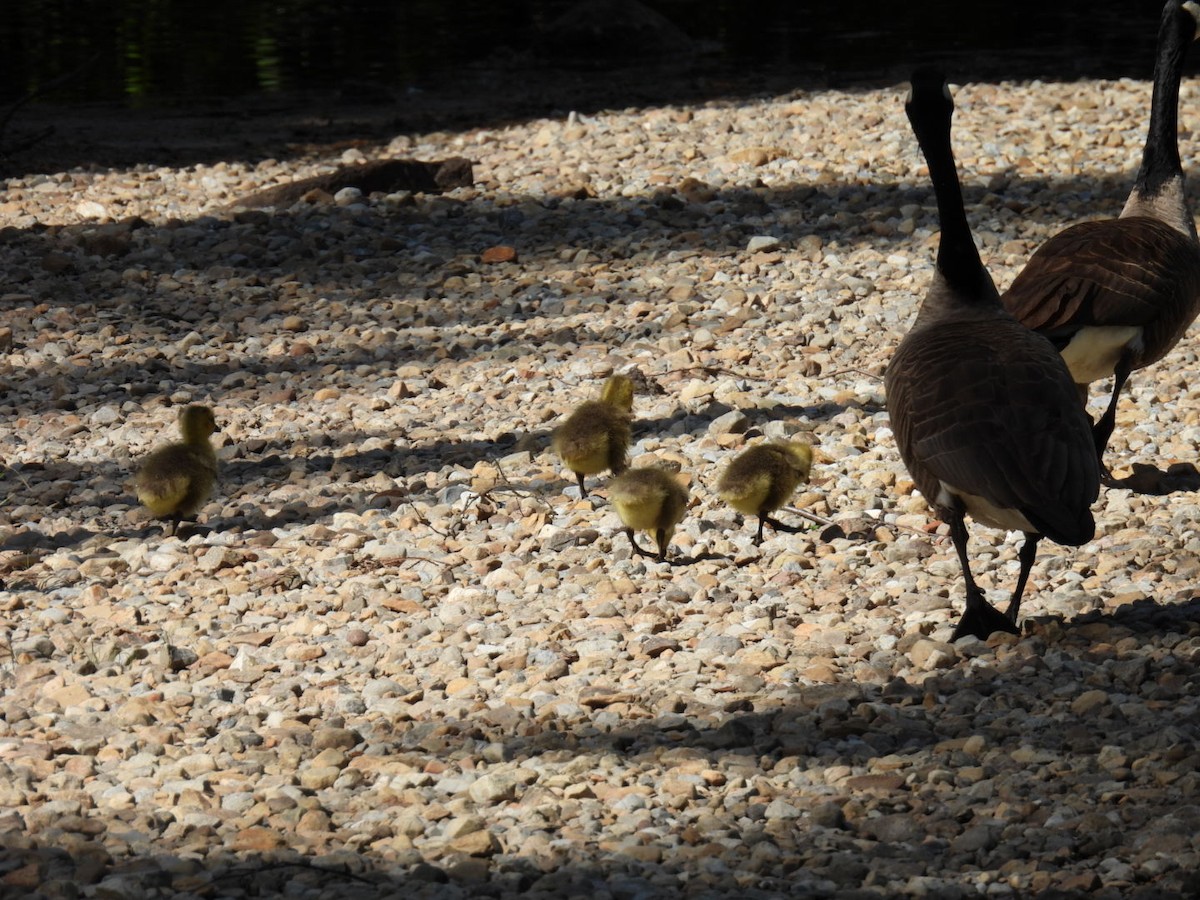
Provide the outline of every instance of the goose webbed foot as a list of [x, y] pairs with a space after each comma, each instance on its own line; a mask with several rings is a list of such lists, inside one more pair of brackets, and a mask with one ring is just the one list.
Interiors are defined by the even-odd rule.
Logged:
[[[947, 518], [952, 538], [964, 576], [966, 587], [966, 603], [964, 611], [952, 635], [951, 641], [956, 641], [968, 634], [983, 640], [996, 631], [1018, 634], [1018, 630], [1011, 620], [990, 604], [971, 576], [967, 554], [967, 530], [961, 509], [951, 509]], [[1021, 578], [1014, 599], [1019, 601], [1019, 593], [1025, 582]], [[1024, 569], [1026, 552], [1033, 553], [1032, 549], [1022, 549], [1022, 565]], [[1036, 546], [1036, 538], [1031, 542], [1028, 535], [1025, 547]]]
[[1119, 479], [1114, 476], [1109, 468], [1101, 460], [1100, 465], [1100, 484], [1105, 487], [1112, 488], [1118, 488], [1127, 487], [1123, 479]]
[[993, 633], [1000, 631], [1019, 635], [1019, 630], [1012, 620], [989, 603], [980, 591], [968, 592], [966, 607], [951, 637], [952, 642], [970, 634], [984, 641]]

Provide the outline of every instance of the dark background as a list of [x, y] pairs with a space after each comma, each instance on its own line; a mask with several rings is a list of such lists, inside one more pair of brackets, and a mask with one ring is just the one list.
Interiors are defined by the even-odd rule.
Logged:
[[[0, 177], [86, 166], [171, 165], [291, 156], [329, 145], [388, 142], [397, 135], [496, 126], [520, 120], [613, 109], [785, 95], [788, 91], [880, 87], [904, 83], [916, 64], [939, 64], [954, 83], [1009, 79], [1150, 78], [1162, 0], [952, 3], [918, 0], [901, 3], [714, 0], [295, 0], [12, 0], [0, 14]], [[1193, 54], [1186, 74], [1200, 72], [1200, 54]]]
[[[640, 90], [651, 94], [688, 79], [709, 79], [717, 90], [741, 82], [788, 82], [797, 87], [842, 87], [900, 81], [917, 62], [942, 63], [957, 81], [1009, 78], [1149, 77], [1161, 0], [1018, 2], [807, 2], [717, 0], [350, 0], [13, 0], [0, 17], [0, 102], [11, 103], [35, 91], [43, 101], [166, 105], [267, 93], [313, 90], [357, 90], [363, 99], [460, 81], [474, 71], [503, 76], [495, 85], [556, 77], [556, 72], [597, 73], [649, 66], [663, 69], [662, 85], [644, 84]], [[602, 89], [604, 79], [575, 77]]]

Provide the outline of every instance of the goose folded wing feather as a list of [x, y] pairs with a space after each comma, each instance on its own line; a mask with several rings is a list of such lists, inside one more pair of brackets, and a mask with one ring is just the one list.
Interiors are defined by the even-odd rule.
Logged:
[[[916, 453], [938, 480], [971, 494], [988, 497], [995, 505], [1021, 510], [1045, 504], [1044, 485], [1059, 486], [1073, 498], [1081, 497], [1080, 485], [1087, 481], [1077, 474], [1089, 472], [1092, 464], [1082, 459], [1088, 448], [1083, 439], [1088, 434], [1085, 422], [1070, 410], [1077, 401], [1064, 379], [1047, 380], [1046, 365], [1061, 366], [1061, 360], [1048, 341], [1014, 340], [1003, 355], [962, 353], [953, 357], [942, 356], [943, 364], [963, 369], [933, 383], [946, 390], [970, 381], [972, 391], [955, 390], [953, 399], [935, 391], [913, 391], [906, 401], [910, 410], [908, 431], [921, 436], [912, 443]], [[1013, 397], [1029, 399], [1014, 415]], [[1095, 500], [1095, 491], [1085, 502]]]
[[1170, 227], [1152, 219], [1125, 220], [1121, 248], [1113, 248], [1103, 238], [1108, 231], [1103, 222], [1085, 223], [1060, 233], [1031, 258], [1023, 273], [1004, 296], [1007, 308], [1028, 327], [1053, 337], [1056, 329], [1066, 326], [1068, 334], [1084, 326], [1116, 324], [1127, 325], [1147, 325], [1162, 317], [1164, 297], [1176, 295], [1180, 305], [1188, 303], [1200, 285], [1193, 283], [1188, 258], [1195, 253], [1188, 240]]

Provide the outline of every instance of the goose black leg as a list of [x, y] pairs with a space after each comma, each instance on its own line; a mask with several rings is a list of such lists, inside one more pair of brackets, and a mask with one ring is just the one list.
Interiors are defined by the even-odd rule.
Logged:
[[963, 572], [966, 585], [966, 607], [952, 635], [953, 642], [969, 634], [983, 640], [996, 631], [1006, 631], [1010, 633], [1019, 633], [1009, 619], [988, 603], [983, 593], [975, 583], [970, 571], [967, 554], [967, 532], [963, 512], [955, 509], [948, 518], [952, 538]]
[[1006, 615], [1010, 622], [1015, 626], [1020, 605], [1021, 598], [1036, 556], [1036, 551], [1041, 535], [1026, 533], [1024, 544], [1019, 552], [1020, 568], [1019, 577], [1007, 610]]
[[1112, 486], [1116, 483], [1103, 461], [1104, 452], [1115, 426], [1116, 410], [1121, 392], [1132, 370], [1131, 360], [1129, 354], [1122, 354], [1115, 367], [1112, 397], [1108, 406], [1103, 414], [1093, 427], [1093, 438], [1101, 470], [1101, 482], [1108, 486]]
[[582, 499], [587, 497], [587, 490], [585, 486], [585, 477], [583, 473], [576, 472], [578, 484], [580, 490], [581, 498]]

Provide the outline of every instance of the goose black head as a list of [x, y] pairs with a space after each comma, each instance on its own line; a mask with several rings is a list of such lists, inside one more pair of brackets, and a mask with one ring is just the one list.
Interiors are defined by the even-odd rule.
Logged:
[[933, 67], [924, 66], [916, 69], [910, 77], [910, 87], [905, 103], [906, 113], [915, 126], [914, 116], [920, 118], [921, 110], [937, 111], [940, 116], [950, 117], [955, 107], [945, 75], [941, 70]]

